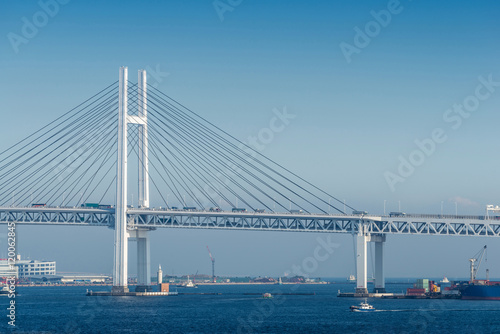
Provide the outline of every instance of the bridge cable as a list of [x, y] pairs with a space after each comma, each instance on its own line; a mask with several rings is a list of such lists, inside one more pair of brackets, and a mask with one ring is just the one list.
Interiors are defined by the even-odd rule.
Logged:
[[[284, 185], [280, 182], [261, 170], [257, 167], [244, 160], [239, 156], [229, 150], [226, 149], [226, 150], [239, 159], [250, 165], [253, 168], [264, 174], [275, 182], [279, 183], [280, 185], [284, 187], [288, 190], [293, 192], [296, 195], [305, 200], [312, 205], [314, 205], [314, 204], [303, 197], [296, 193], [292, 190]], [[281, 195], [286, 199], [291, 200], [288, 196], [284, 195], [278, 191], [274, 188], [272, 188], [269, 184], [265, 182], [261, 179], [259, 179], [259, 181], [273, 189]], [[254, 174], [249, 171], [250, 170], [245, 169], [246, 173], [250, 174], [252, 177], [257, 178]], [[244, 168], [244, 167], [233, 160], [231, 159], [233, 163], [238, 164], [239, 168]], [[179, 128], [185, 132], [183, 128], [184, 127], [179, 127]], [[300, 207], [301, 206], [294, 202], [294, 204], [299, 206]], [[322, 209], [316, 206], [320, 211]], [[229, 157], [225, 156], [227, 160], [227, 158]], [[223, 146], [220, 147], [224, 148]]]
[[[17, 173], [16, 175], [11, 178], [11, 180], [15, 180], [15, 179], [23, 174], [31, 168], [31, 167], [36, 166], [37, 163], [42, 161], [51, 154], [58, 149], [62, 147], [65, 143], [61, 143], [56, 149], [54, 149], [41, 158], [37, 161], [33, 163], [22, 171]], [[58, 157], [62, 155], [69, 148], [67, 148], [61, 152], [43, 165], [24, 178], [24, 182], [20, 183], [22, 184], [29, 181], [31, 176], [35, 175]], [[70, 139], [70, 140], [76, 138], [75, 142], [81, 141], [82, 137], [78, 137], [78, 133], [75, 133]], [[52, 169], [47, 172], [49, 172], [58, 166], [56, 164]], [[12, 182], [6, 182], [8, 183], [3, 182], [4, 186], [8, 184]], [[92, 126], [92, 122], [91, 124], [86, 126], [88, 127]], [[15, 186], [19, 187], [19, 183]], [[9, 191], [12, 187], [8, 189], [6, 190]], [[68, 146], [72, 148], [72, 145]], [[42, 174], [42, 178], [44, 177]], [[44, 174], [45, 175], [48, 173]], [[4, 191], [5, 193], [5, 188]]]
[[[56, 136], [62, 134], [62, 138], [72, 131], [69, 131], [65, 134], [62, 132], [75, 124], [89, 118], [89, 115], [94, 114], [96, 110], [99, 110], [100, 106], [108, 101], [114, 97], [110, 97], [106, 98], [104, 96], [98, 99], [106, 99], [99, 104], [100, 105], [95, 106], [87, 112], [60, 129], [48, 138], [44, 139], [41, 143], [33, 147], [27, 151], [22, 154], [22, 150], [27, 148], [37, 140], [50, 133], [51, 132], [47, 132], [43, 134], [29, 143], [25, 145], [21, 148], [17, 150], [17, 153], [21, 153], [20, 155], [13, 159], [9, 161], [4, 165], [0, 167], [0, 171], [6, 168], [32, 151]], [[20, 165], [36, 157], [36, 153], [35, 155], [31, 156]], [[81, 110], [83, 110], [90, 106], [93, 102], [94, 103], [98, 101], [93, 101], [90, 105]], [[60, 124], [49, 130], [50, 131], [54, 129], [58, 126], [63, 124]], [[10, 170], [14, 170], [18, 167], [16, 166]], [[46, 148], [47, 147], [53, 144], [47, 144]], [[16, 145], [12, 146], [11, 148], [16, 146]], [[0, 176], [0, 180], [1, 178], [4, 176]], [[109, 94], [108, 92], [105, 96]]]
[[[164, 96], [178, 105], [198, 118], [202, 120], [223, 133], [239, 143], [257, 154], [266, 160], [281, 168], [292, 175], [296, 177], [310, 186], [340, 203], [344, 203], [342, 201], [326, 192], [321, 189], [313, 184], [302, 178], [288, 169], [267, 157], [262, 154], [223, 130], [188, 108], [172, 98], [168, 96], [159, 90], [149, 84], [148, 86], [150, 89]], [[247, 153], [240, 149], [241, 152], [246, 155], [250, 158], [255, 161], [281, 176], [315, 197], [327, 205], [327, 202], [313, 194], [285, 176], [278, 173], [267, 165], [256, 159]], [[344, 211], [330, 204], [329, 205], [338, 211], [343, 213]], [[216, 133], [206, 127], [207, 126], [201, 125], [209, 131], [213, 133], [218, 136]], [[346, 204], [346, 206], [353, 210], [354, 208]], [[228, 141], [223, 138], [219, 136], [221, 140]]]
[[[257, 179], [262, 183], [269, 187], [274, 191], [278, 193], [283, 197], [286, 199], [291, 200], [290, 197], [287, 196], [283, 194], [269, 184], [267, 183], [251, 172], [243, 166], [235, 161], [235, 160], [226, 155], [224, 155], [225, 159], [228, 159], [236, 165], [242, 169], [248, 174], [252, 176], [253, 178]], [[245, 178], [246, 181], [253, 186], [258, 190], [262, 192], [262, 190], [253, 183], [247, 179]], [[187, 133], [187, 135], [193, 138], [199, 142], [199, 139]], [[269, 194], [263, 192], [264, 194], [272, 200], [272, 199], [274, 199], [267, 195]], [[276, 180], [271, 177], [275, 182], [280, 183], [280, 185], [285, 186]], [[300, 207], [300, 205], [299, 205], [293, 201], [292, 201], [294, 204]], [[181, 128], [183, 132], [187, 132], [181, 127], [178, 128]], [[202, 145], [206, 145], [205, 142], [201, 142]], [[265, 175], [269, 177], [269, 175], [268, 174], [264, 172]], [[233, 152], [229, 152], [234, 155], [235, 155]], [[240, 157], [236, 155], [236, 158], [237, 157], [241, 159]], [[300, 197], [300, 195], [299, 195], [294, 192], [294, 193]], [[283, 204], [282, 206], [286, 209], [286, 208]], [[314, 205], [313, 203], [309, 202], [309, 203]], [[261, 201], [261, 204], [266, 205], [262, 203]], [[219, 154], [223, 154], [221, 153], [219, 152]], [[262, 172], [261, 170], [258, 171]], [[240, 176], [242, 176], [241, 173]], [[288, 190], [290, 190], [289, 187]]]
[[[68, 132], [64, 134], [58, 139], [57, 139], [52, 143], [45, 145], [47, 146], [34, 155], [15, 166], [10, 170], [1, 175], [0, 178], [1, 179], [8, 175], [12, 172], [17, 170], [18, 168], [27, 163], [42, 152], [65, 137], [71, 135], [73, 132], [73, 136], [70, 139], [75, 137], [74, 133], [77, 128], [81, 127], [79, 123], [72, 122], [70, 126], [74, 127], [69, 128]], [[81, 124], [86, 124], [87, 118], [91, 118], [94, 114], [88, 114], [87, 117], [82, 120]], [[48, 140], [45, 141], [37, 145], [33, 148], [30, 151], [40, 146]], [[30, 168], [35, 164], [43, 160], [43, 158], [31, 164]], [[63, 142], [57, 147], [60, 148], [67, 142]], [[96, 113], [100, 110], [94, 110], [94, 113]], [[75, 124], [78, 125], [73, 126]], [[13, 160], [17, 160], [19, 158]]]
[[[87, 145], [87, 148], [83, 151], [77, 156], [69, 163], [57, 173], [53, 179], [60, 179], [61, 175], [66, 172], [66, 171], [70, 166], [74, 166], [74, 163], [83, 156], [91, 149], [93, 144], [100, 141], [101, 137], [108, 138], [110, 137], [111, 132], [108, 132], [106, 137], [101, 134], [93, 137], [91, 142], [80, 145], [76, 150], [76, 152], [80, 151], [83, 145]], [[55, 169], [58, 168], [58, 164], [54, 164], [52, 168], [45, 172], [45, 174], [38, 178], [37, 182], [34, 184], [30, 184], [30, 188], [39, 183], [43, 180], [43, 178]], [[66, 178], [60, 181], [61, 185], [66, 179], [70, 179], [72, 175], [76, 173], [81, 166], [85, 163], [84, 159], [81, 164], [76, 167], [70, 174], [66, 176]], [[48, 182], [53, 182], [52, 179], [48, 179], [45, 183], [40, 186], [35, 192], [36, 194], [41, 188], [45, 188]], [[43, 197], [40, 193], [38, 196]], [[78, 142], [81, 140], [77, 140], [74, 142]], [[100, 127], [96, 128], [100, 130]], [[112, 124], [107, 127], [109, 128]]]
[[[1, 152], [0, 151], [0, 156], [5, 153], [9, 151], [35, 135], [51, 125], [62, 119], [69, 114], [83, 105], [84, 105], [89, 101], [93, 99], [109, 88], [117, 84], [118, 82], [119, 81], [115, 81], [115, 82], [108, 86], [89, 98], [78, 105], [48, 124], [26, 137], [20, 141]], [[53, 130], [54, 129], [60, 125], [56, 125], [56, 126], [50, 129], [45, 133], [47, 133]], [[38, 137], [31, 142], [26, 145], [28, 145], [38, 139], [42, 137], [44, 134], [39, 137]], [[60, 123], [61, 124], [67, 121], [68, 120], [65, 120]], [[70, 118], [76, 115], [74, 113]], [[20, 149], [18, 149], [18, 151], [24, 148], [24, 147]]]

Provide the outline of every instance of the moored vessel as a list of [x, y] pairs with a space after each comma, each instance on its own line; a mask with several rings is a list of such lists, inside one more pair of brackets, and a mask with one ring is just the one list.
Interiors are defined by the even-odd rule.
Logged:
[[467, 300], [500, 300], [500, 282], [492, 282], [484, 280], [477, 280], [473, 282], [464, 286], [460, 290], [461, 294], [461, 298]]

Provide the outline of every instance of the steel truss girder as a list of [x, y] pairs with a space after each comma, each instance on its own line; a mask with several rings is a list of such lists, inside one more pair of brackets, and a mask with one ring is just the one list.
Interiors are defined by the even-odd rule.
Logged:
[[10, 209], [0, 209], [0, 223], [5, 223], [14, 222], [18, 224], [47, 225], [69, 225], [92, 226], [105, 226], [110, 227], [114, 226], [114, 212], [107, 210], [59, 210], [55, 209], [45, 210], [36, 210], [28, 208], [24, 210], [16, 208]]
[[357, 231], [359, 221], [345, 218], [331, 218], [323, 219], [313, 218], [281, 217], [262, 217], [254, 215], [244, 216], [233, 216], [205, 215], [201, 216], [194, 214], [153, 214], [149, 215], [133, 214], [129, 214], [129, 227], [149, 227], [182, 228], [213, 229], [231, 229], [254, 230], [295, 231], [351, 233]]
[[433, 219], [405, 220], [400, 219], [398, 220], [392, 220], [376, 222], [370, 221], [368, 229], [368, 233], [401, 234], [439, 235], [470, 236], [487, 236], [500, 237], [500, 222], [487, 220], [475, 219]]
[[[133, 209], [128, 211], [127, 222], [129, 229], [146, 228], [152, 229], [159, 228], [187, 228], [210, 229], [255, 230], [311, 232], [346, 233], [357, 233], [361, 224], [365, 225], [365, 232], [371, 234], [405, 234], [428, 235], [481, 236], [500, 237], [500, 220], [435, 218], [423, 217], [400, 217], [358, 216], [299, 214], [295, 215], [267, 213], [262, 214], [246, 213], [216, 212], [162, 211]], [[114, 227], [114, 209], [50, 208], [0, 208], [0, 223], [16, 222], [22, 224], [45, 225], [70, 225]]]

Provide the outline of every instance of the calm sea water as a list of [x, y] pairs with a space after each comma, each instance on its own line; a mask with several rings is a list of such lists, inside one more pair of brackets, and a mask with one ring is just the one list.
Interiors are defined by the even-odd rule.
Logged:
[[[337, 290], [352, 291], [354, 285], [342, 284], [327, 285], [273, 286], [201, 286], [196, 289], [178, 289], [179, 292], [216, 292], [222, 295], [184, 295], [164, 297], [85, 297], [86, 287], [40, 287], [18, 288], [19, 294], [16, 299], [16, 330], [26, 332], [77, 333], [500, 333], [500, 302], [489, 301], [435, 300], [394, 300], [372, 299], [368, 301], [379, 311], [371, 313], [349, 312], [349, 306], [361, 302], [357, 299], [336, 298]], [[262, 293], [266, 292], [299, 293], [315, 293], [315, 295], [296, 295], [276, 296], [272, 299], [263, 299], [258, 295], [245, 295], [245, 293]], [[410, 285], [394, 284], [387, 287], [394, 292], [400, 292]], [[6, 317], [2, 317], [1, 331], [10, 332]], [[0, 300], [5, 316], [8, 298], [3, 296]], [[92, 287], [94, 291], [107, 289]]]

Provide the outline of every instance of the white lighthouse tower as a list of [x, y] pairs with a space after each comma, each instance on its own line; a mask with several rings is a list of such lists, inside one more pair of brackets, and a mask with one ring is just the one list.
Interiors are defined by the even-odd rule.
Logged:
[[159, 265], [159, 268], [157, 274], [158, 280], [158, 284], [161, 284], [162, 282], [163, 275], [161, 267], [161, 265]]

